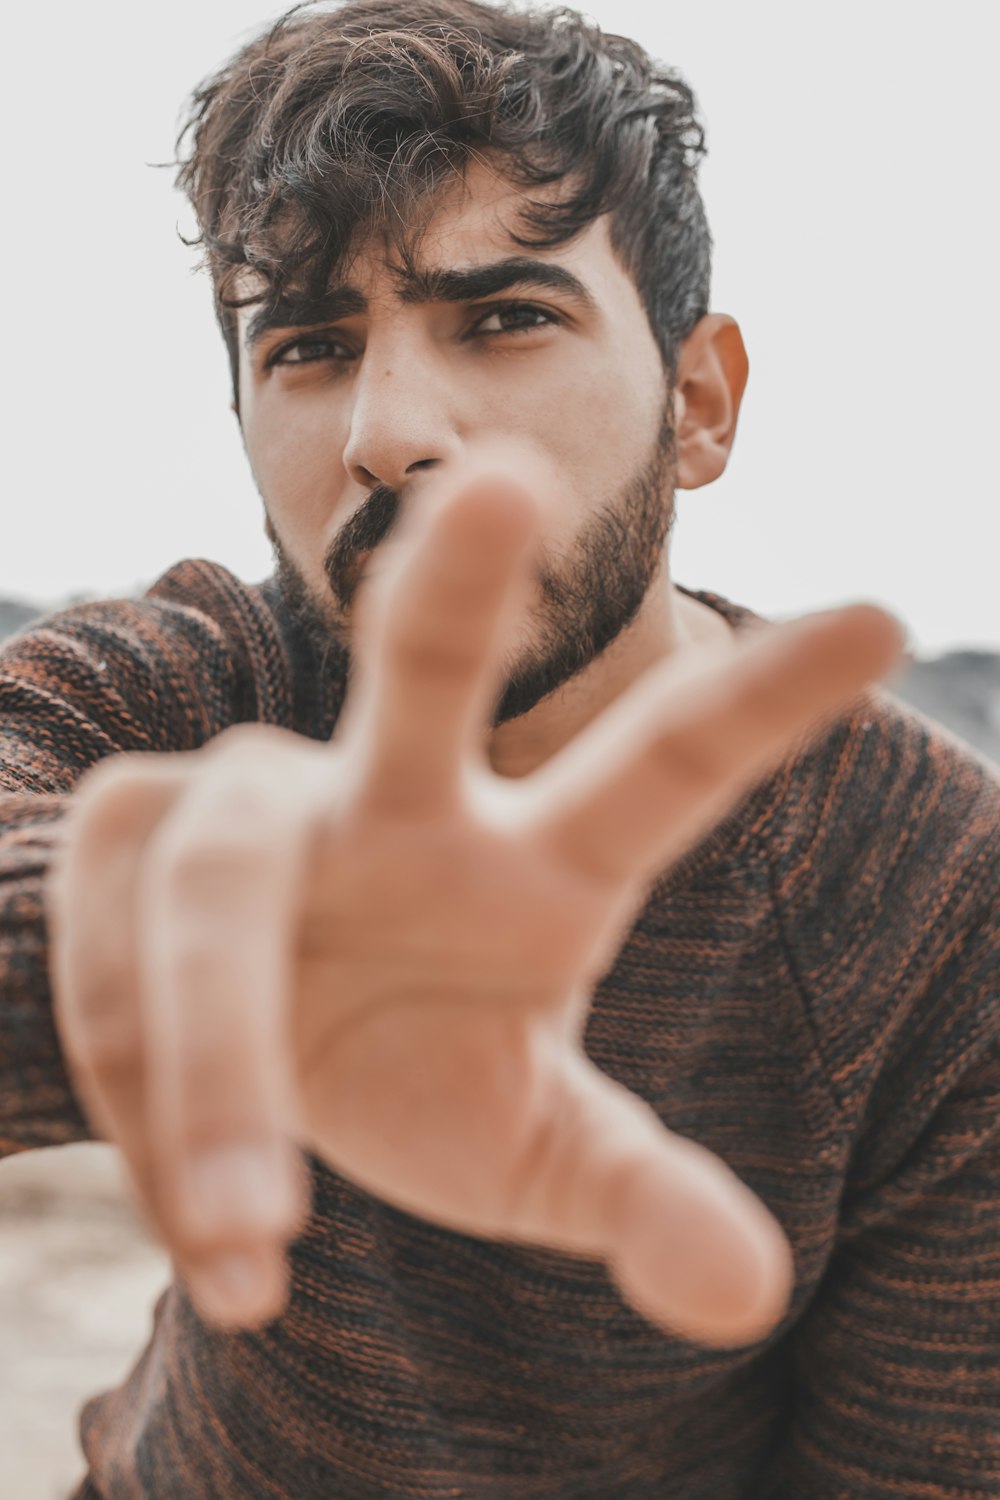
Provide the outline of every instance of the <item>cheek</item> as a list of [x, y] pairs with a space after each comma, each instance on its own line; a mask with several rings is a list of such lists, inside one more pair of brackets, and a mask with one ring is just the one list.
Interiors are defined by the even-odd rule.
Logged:
[[581, 457], [588, 473], [607, 467], [617, 471], [623, 458], [643, 448], [659, 425], [659, 410], [652, 385], [638, 383], [627, 373], [599, 363], [586, 373], [585, 379], [575, 378], [560, 395], [554, 409], [566, 448]]
[[626, 361], [610, 348], [549, 373], [520, 415], [526, 430], [559, 470], [561, 493], [551, 520], [546, 541], [553, 544], [578, 530], [590, 512], [616, 494], [638, 467], [646, 462], [659, 437], [666, 393], [658, 357], [651, 368], [647, 359]]
[[318, 537], [326, 536], [347, 482], [342, 457], [343, 447], [328, 416], [322, 421], [319, 411], [312, 413], [302, 408], [290, 413], [288, 402], [280, 412], [277, 404], [259, 398], [251, 402], [244, 421], [244, 441], [255, 482], [280, 533], [293, 547], [298, 540], [313, 551]]

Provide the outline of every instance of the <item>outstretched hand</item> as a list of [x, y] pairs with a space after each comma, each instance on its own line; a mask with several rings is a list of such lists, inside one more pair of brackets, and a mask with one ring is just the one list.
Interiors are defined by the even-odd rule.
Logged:
[[276, 1315], [288, 1294], [284, 1248], [308, 1210], [297, 1146], [308, 1146], [345, 1177], [399, 1207], [455, 1230], [601, 1258], [633, 1306], [666, 1329], [707, 1345], [758, 1339], [783, 1315], [793, 1279], [788, 1242], [767, 1208], [708, 1150], [665, 1129], [649, 1106], [595, 1068], [581, 1048], [593, 984], [610, 965], [651, 879], [705, 834], [803, 738], [899, 661], [903, 634], [895, 618], [866, 603], [760, 630], [726, 648], [708, 647], [653, 668], [540, 769], [516, 781], [493, 773], [483, 747], [503, 650], [524, 610], [540, 523], [537, 477], [493, 459], [428, 484], [364, 586], [352, 687], [334, 741], [324, 746], [264, 725], [233, 728], [193, 755], [118, 756], [87, 773], [76, 793], [64, 858], [50, 885], [52, 974], [63, 1046], [96, 1127], [120, 1145], [139, 1196], [206, 1317], [245, 1326]]

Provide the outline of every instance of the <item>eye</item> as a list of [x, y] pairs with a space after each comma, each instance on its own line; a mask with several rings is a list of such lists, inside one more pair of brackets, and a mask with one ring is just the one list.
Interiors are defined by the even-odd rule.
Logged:
[[[317, 362], [331, 356], [331, 350], [339, 349], [342, 353], [339, 357], [354, 358], [354, 351], [349, 346], [329, 333], [312, 333], [300, 336], [282, 345], [270, 355], [266, 361], [266, 367], [278, 365], [293, 366]], [[296, 351], [300, 357], [294, 358], [286, 357]]]
[[[530, 332], [547, 325], [556, 325], [561, 321], [556, 315], [548, 310], [526, 302], [507, 302], [493, 307], [473, 325], [472, 334], [490, 336], [506, 333]], [[498, 326], [490, 327], [491, 323]]]

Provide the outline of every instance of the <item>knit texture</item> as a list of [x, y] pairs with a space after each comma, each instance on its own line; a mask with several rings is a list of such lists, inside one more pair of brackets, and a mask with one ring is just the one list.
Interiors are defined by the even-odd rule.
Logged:
[[[797, 1268], [793, 1302], [781, 1326], [752, 1348], [707, 1351], [663, 1333], [631, 1311], [597, 1263], [443, 1230], [367, 1195], [312, 1158], [312, 1218], [291, 1249], [293, 1291], [288, 1312], [260, 1332], [229, 1335], [201, 1322], [179, 1281], [158, 1302], [151, 1342], [122, 1388], [88, 1402], [81, 1418], [91, 1500], [709, 1500], [942, 1500], [1000, 1495], [1000, 779], [983, 757], [882, 690], [872, 690], [799, 746], [714, 831], [660, 877], [595, 997], [584, 1044], [595, 1063], [650, 1103], [668, 1127], [716, 1151], [769, 1205], [790, 1238]], [[332, 734], [344, 683], [309, 652], [271, 581], [249, 587], [216, 563], [189, 560], [169, 570], [142, 599], [81, 605], [33, 625], [0, 650], [0, 1143], [6, 1152], [88, 1138], [88, 1128], [63, 1065], [49, 1008], [44, 883], [76, 780], [89, 765], [123, 750], [193, 751], [233, 722], [261, 720], [322, 741]], [[712, 593], [686, 590], [743, 630], [761, 617]]]

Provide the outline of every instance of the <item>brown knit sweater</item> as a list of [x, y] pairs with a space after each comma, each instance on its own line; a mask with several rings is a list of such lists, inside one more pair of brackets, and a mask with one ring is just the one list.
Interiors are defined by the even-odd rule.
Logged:
[[[668, 1336], [631, 1312], [595, 1263], [451, 1233], [381, 1203], [313, 1160], [314, 1213], [294, 1248], [291, 1308], [260, 1333], [229, 1335], [202, 1324], [179, 1283], [159, 1301], [152, 1340], [124, 1387], [85, 1406], [81, 1433], [92, 1476], [80, 1494], [105, 1500], [376, 1500], [847, 1500], [944, 1500], [1000, 1494], [1000, 783], [986, 761], [882, 691], [872, 691], [765, 782], [657, 884], [594, 1001], [585, 1046], [598, 1065], [651, 1103], [668, 1126], [716, 1151], [770, 1206], [791, 1238], [797, 1271], [793, 1305], [781, 1326], [755, 1347], [709, 1352]], [[312, 657], [270, 583], [248, 587], [217, 564], [190, 560], [168, 571], [141, 601], [86, 604], [39, 622], [0, 651], [0, 1138], [9, 1152], [88, 1136], [60, 1057], [49, 1009], [42, 882], [76, 778], [99, 758], [124, 750], [192, 750], [235, 721], [267, 720], [320, 740], [330, 736], [343, 690], [337, 672]], [[711, 593], [696, 593], [738, 628], [757, 617]]]

